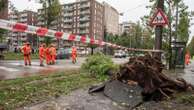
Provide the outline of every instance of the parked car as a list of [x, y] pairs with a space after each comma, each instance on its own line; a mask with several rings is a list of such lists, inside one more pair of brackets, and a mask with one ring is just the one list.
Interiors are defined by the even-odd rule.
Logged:
[[70, 48], [61, 48], [57, 50], [57, 57], [55, 58], [60, 59], [70, 59], [71, 53], [71, 52]]
[[117, 50], [114, 54], [114, 57], [117, 58], [126, 58], [127, 56], [127, 55], [124, 51], [120, 50], [118, 52]]

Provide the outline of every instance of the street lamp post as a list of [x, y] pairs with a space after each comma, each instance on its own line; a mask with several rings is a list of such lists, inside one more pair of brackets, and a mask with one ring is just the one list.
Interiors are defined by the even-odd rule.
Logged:
[[[176, 4], [176, 15], [175, 28], [175, 42], [177, 42], [178, 32], [178, 18], [179, 20], [178, 15], [179, 15], [178, 12], [179, 11], [178, 2]], [[174, 64], [176, 67], [177, 60], [177, 56], [178, 52], [177, 54], [176, 44], [175, 47], [175, 53]]]
[[173, 68], [172, 67], [172, 49], [171, 45], [172, 39], [172, 19], [171, 18], [172, 14], [171, 10], [172, 12], [171, 7], [171, 0], [168, 1], [166, 0], [167, 3], [169, 8], [168, 15], [169, 23], [168, 28], [169, 26], [169, 69]]

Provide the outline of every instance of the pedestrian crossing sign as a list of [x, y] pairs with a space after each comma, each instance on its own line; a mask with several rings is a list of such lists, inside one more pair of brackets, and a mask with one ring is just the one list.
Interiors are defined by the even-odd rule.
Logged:
[[164, 12], [160, 9], [158, 9], [153, 18], [151, 21], [150, 25], [153, 26], [163, 26], [168, 24], [168, 20]]

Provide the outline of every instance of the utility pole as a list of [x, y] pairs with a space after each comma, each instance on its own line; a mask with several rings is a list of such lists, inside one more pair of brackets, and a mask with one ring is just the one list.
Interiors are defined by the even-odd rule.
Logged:
[[[155, 31], [155, 49], [157, 50], [161, 50], [162, 48], [162, 38], [163, 30], [163, 26], [156, 26]], [[163, 12], [164, 10], [164, 0], [157, 0], [157, 8], [162, 10]], [[154, 56], [159, 58], [160, 60], [161, 58], [161, 53], [155, 53]]]

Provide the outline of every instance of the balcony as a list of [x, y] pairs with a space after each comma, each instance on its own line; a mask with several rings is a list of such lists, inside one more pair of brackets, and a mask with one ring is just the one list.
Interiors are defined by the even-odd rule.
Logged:
[[89, 30], [87, 28], [86, 30], [82, 30], [78, 31], [81, 33], [79, 34], [84, 34], [89, 33]]
[[63, 16], [66, 17], [73, 16], [73, 13], [63, 13]]
[[86, 24], [80, 24], [79, 26], [80, 28], [89, 27], [89, 23], [84, 23]]
[[27, 36], [27, 33], [19, 33], [20, 36]]
[[89, 0], [79, 0], [81, 3], [91, 1]]
[[72, 25], [64, 25], [61, 27], [66, 28], [72, 28]]
[[11, 33], [10, 36], [15, 37], [19, 35], [16, 33]]
[[10, 15], [9, 18], [12, 19], [18, 19], [18, 16], [16, 15]]
[[21, 17], [20, 22], [27, 22], [27, 18], [22, 18]]
[[15, 36], [13, 36], [9, 38], [13, 41], [18, 41], [18, 38]]
[[38, 26], [42, 26], [46, 24], [43, 22], [38, 22], [37, 24]]
[[21, 17], [27, 17], [27, 13], [24, 13], [19, 16]]
[[26, 41], [27, 39], [27, 37], [21, 37], [21, 41]]
[[63, 7], [63, 10], [68, 11], [72, 11], [73, 9], [73, 7], [71, 6], [67, 7]]
[[86, 4], [81, 4], [80, 7], [80, 9], [85, 8], [89, 8], [90, 7], [90, 3], [84, 3]]
[[37, 19], [38, 20], [42, 20], [43, 22], [44, 18], [42, 16], [38, 16]]
[[91, 19], [88, 17], [83, 17], [79, 19], [81, 21], [79, 22], [85, 21], [89, 21]]
[[82, 11], [81, 10], [80, 15], [90, 14], [90, 10], [86, 10], [88, 11]]
[[9, 20], [14, 22], [18, 22], [18, 19], [9, 19]]
[[57, 26], [52, 26], [48, 29], [55, 30], [59, 29], [58, 28]]
[[63, 22], [66, 23], [73, 22], [72, 19], [64, 19]]

